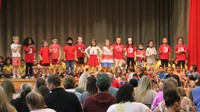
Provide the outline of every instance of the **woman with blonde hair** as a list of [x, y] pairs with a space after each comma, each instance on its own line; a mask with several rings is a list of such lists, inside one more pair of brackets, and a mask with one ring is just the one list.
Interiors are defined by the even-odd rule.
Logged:
[[145, 104], [149, 107], [150, 107], [152, 103], [155, 96], [156, 96], [157, 92], [152, 89], [152, 83], [149, 77], [145, 76], [144, 76], [140, 79], [138, 87], [136, 88], [135, 97], [134, 97], [136, 101], [136, 102], [140, 102]]
[[17, 112], [14, 107], [10, 104], [6, 94], [3, 89], [4, 88], [0, 87], [0, 100], [1, 98], [0, 103], [0, 112]]
[[82, 92], [86, 91], [87, 82], [87, 78], [91, 76], [90, 75], [88, 72], [84, 72], [80, 77], [80, 79], [79, 77], [78, 87], [75, 88], [76, 91], [80, 93], [84, 93]]
[[4, 91], [6, 94], [9, 101], [11, 101], [13, 98], [16, 92], [15, 89], [15, 87], [12, 81], [7, 79], [5, 79], [2, 83], [1, 85], [4, 90]]

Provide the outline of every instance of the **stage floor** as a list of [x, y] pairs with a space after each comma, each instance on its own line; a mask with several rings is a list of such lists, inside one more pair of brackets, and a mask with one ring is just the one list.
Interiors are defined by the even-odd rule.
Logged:
[[[8, 78], [7, 79], [11, 80], [13, 82], [16, 89], [17, 90], [19, 90], [21, 85], [22, 84], [26, 82], [30, 83], [32, 86], [33, 88], [36, 78], [32, 79], [31, 78], [27, 79], [22, 78], [20, 79], [19, 79], [15, 78], [17, 79]], [[0, 84], [6, 79], [6, 78], [0, 78]], [[76, 86], [78, 83], [78, 78], [75, 78]], [[63, 82], [64, 77], [63, 79], [62, 77], [62, 82]], [[62, 87], [62, 83], [61, 84]]]

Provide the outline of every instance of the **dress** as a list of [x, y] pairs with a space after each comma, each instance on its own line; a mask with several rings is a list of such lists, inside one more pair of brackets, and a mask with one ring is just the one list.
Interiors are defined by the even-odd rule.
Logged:
[[101, 62], [101, 66], [107, 68], [108, 67], [112, 67], [114, 64], [113, 58], [113, 54], [111, 48], [110, 46], [110, 48], [105, 46], [103, 48], [103, 54]]
[[[87, 47], [85, 51], [87, 55], [89, 55], [90, 56], [88, 61], [88, 65], [92, 67], [95, 67], [99, 65], [98, 56], [97, 55], [101, 55], [102, 53], [101, 49], [97, 46], [92, 46], [94, 47], [90, 46], [88, 47]], [[99, 54], [98, 53], [99, 51]]]

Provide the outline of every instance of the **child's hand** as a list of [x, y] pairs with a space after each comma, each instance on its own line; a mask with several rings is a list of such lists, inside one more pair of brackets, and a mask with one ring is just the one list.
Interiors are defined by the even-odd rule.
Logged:
[[41, 56], [40, 60], [42, 61], [43, 59]]
[[21, 45], [18, 45], [18, 48], [21, 48]]

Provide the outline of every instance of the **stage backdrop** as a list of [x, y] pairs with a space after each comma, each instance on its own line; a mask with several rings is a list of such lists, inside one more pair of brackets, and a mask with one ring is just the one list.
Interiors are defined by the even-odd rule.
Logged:
[[125, 45], [127, 37], [133, 37], [134, 41], [137, 46], [141, 41], [147, 46], [147, 41], [151, 39], [155, 41], [156, 49], [161, 43], [161, 37], [169, 37], [169, 43], [173, 49], [176, 42], [176, 36], [183, 36], [187, 44], [188, 12], [189, 0], [2, 0], [2, 5], [0, 11], [0, 55], [5, 56], [10, 56], [10, 45], [12, 41], [12, 36], [17, 34], [20, 38], [21, 43], [24, 37], [30, 36], [33, 37], [36, 42], [37, 52], [41, 45], [42, 40], [47, 39], [51, 44], [51, 37], [54, 36], [58, 37], [59, 42], [63, 47], [66, 43], [66, 37], [71, 36], [75, 41], [77, 36], [82, 36], [84, 39], [84, 43], [89, 44], [92, 38], [95, 38], [100, 46], [102, 46], [104, 42], [104, 39], [109, 38], [113, 43], [115, 37], [118, 36], [122, 37], [123, 42]]

